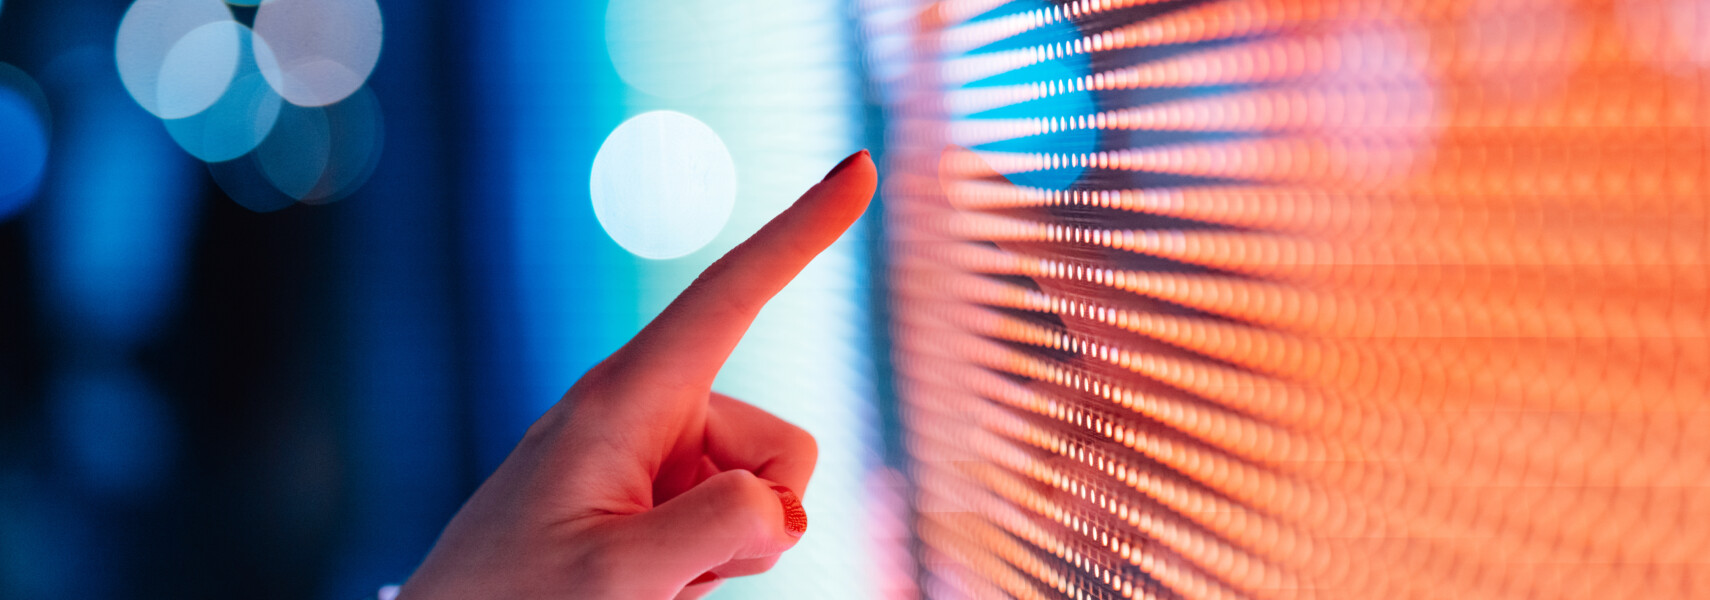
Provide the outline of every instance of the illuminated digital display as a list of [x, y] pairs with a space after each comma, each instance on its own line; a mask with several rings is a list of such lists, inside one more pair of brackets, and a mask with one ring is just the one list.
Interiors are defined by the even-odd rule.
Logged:
[[864, 0], [857, 3], [888, 125], [884, 170], [898, 386], [914, 473], [923, 593], [932, 598], [1513, 598], [1700, 597], [1710, 593], [1710, 385], [1710, 164], [1710, 5], [1701, 1], [1442, 0], [1013, 1]]

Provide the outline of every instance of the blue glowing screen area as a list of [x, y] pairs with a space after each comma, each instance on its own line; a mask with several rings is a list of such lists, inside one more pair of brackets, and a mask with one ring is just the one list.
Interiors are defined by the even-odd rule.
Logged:
[[[849, 4], [840, 0], [516, 3], [374, 0], [122, 0], [64, 5], [43, 0], [7, 0], [0, 7], [0, 578], [0, 598], [228, 598], [356, 600], [409, 577], [462, 503], [581, 375], [635, 334], [711, 263], [778, 214], [844, 157], [862, 148], [883, 149]], [[804, 503], [814, 531], [768, 574], [725, 582], [712, 598], [868, 598], [911, 589], [907, 497], [887, 396], [877, 221], [861, 220], [768, 305], [713, 386], [814, 433], [821, 458]]]
[[24, 207], [37, 193], [48, 160], [50, 113], [40, 87], [24, 72], [8, 64], [0, 63], [0, 137], [8, 141], [0, 149], [0, 220]]

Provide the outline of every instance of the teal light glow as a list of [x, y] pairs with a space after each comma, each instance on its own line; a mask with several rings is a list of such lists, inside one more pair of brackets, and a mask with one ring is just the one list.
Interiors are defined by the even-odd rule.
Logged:
[[754, 57], [742, 55], [744, 38], [752, 34], [753, 9], [760, 3], [740, 0], [622, 0], [609, 3], [606, 10], [605, 26], [608, 57], [624, 82], [636, 90], [661, 98], [690, 99], [729, 83], [736, 70]]
[[[491, 370], [497, 397], [522, 398], [507, 414], [483, 414], [483, 465], [496, 465], [526, 427], [581, 374], [633, 335], [711, 263], [786, 207], [842, 158], [864, 145], [863, 91], [845, 3], [837, 0], [746, 0], [671, 2], [615, 0], [597, 4], [500, 5], [482, 36], [496, 41], [492, 65], [472, 83], [483, 124], [505, 130], [509, 140], [471, 168], [491, 177], [492, 200], [510, 208], [502, 222], [483, 228], [501, 257], [487, 275], [505, 287], [488, 287], [494, 313], [514, 324], [494, 351], [514, 353]], [[820, 445], [820, 464], [803, 500], [811, 522], [803, 541], [766, 574], [728, 581], [713, 598], [826, 598], [834, 600], [880, 597], [896, 557], [907, 555], [892, 474], [882, 466], [876, 411], [875, 322], [869, 304], [868, 223], [859, 223], [767, 306], [727, 364], [714, 388], [761, 407], [814, 433]], [[652, 111], [673, 111], [694, 117], [722, 138], [739, 182], [728, 222], [704, 247], [672, 260], [648, 260], [627, 251], [601, 228], [588, 176], [602, 142], [626, 120]]]
[[[673, 110], [692, 114], [720, 134], [732, 157], [740, 183], [729, 223], [705, 248], [674, 261], [637, 261], [640, 320], [650, 319], [694, 279], [700, 271], [784, 209], [840, 160], [862, 146], [861, 91], [843, 3], [830, 0], [750, 0], [693, 4], [683, 10], [635, 16], [641, 32], [648, 23], [661, 23], [662, 32], [616, 38], [612, 14], [636, 10], [625, 0], [612, 0], [608, 9], [608, 46], [615, 69], [630, 86], [623, 99], [627, 111]], [[725, 599], [816, 598], [836, 600], [881, 597], [880, 565], [889, 560], [888, 534], [899, 526], [891, 513], [876, 509], [874, 482], [881, 471], [871, 319], [864, 290], [870, 276], [865, 249], [870, 226], [862, 221], [814, 262], [765, 307], [721, 373], [714, 389], [758, 406], [812, 432], [820, 446], [819, 465], [803, 500], [811, 523], [806, 537], [767, 574], [728, 581], [712, 597]], [[686, 40], [667, 41], [664, 32], [681, 30]]]
[[254, 156], [262, 171], [279, 191], [307, 204], [325, 204], [343, 198], [364, 184], [378, 162], [383, 139], [381, 110], [373, 94], [364, 87], [335, 105], [319, 107], [284, 106], [273, 132], [256, 149]]

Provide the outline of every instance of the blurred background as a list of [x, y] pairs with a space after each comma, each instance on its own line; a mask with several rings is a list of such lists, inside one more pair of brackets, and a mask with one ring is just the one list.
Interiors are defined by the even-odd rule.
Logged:
[[1693, 598], [1710, 594], [1710, 220], [1710, 0], [638, 0], [526, 3], [356, 0], [0, 0], [0, 598], [362, 598], [409, 575], [461, 502], [581, 373], [628, 339], [702, 270], [857, 148], [872, 148], [883, 175], [873, 210], [763, 311], [714, 387], [811, 430], [822, 451], [807, 505], [814, 531], [769, 574], [725, 583], [717, 598]]
[[[842, 1], [753, 0], [502, 3], [347, 0], [96, 0], [73, 2], [5, 0], [0, 14], [0, 598], [359, 598], [408, 575], [464, 498], [505, 456], [524, 429], [588, 368], [627, 339], [712, 260], [760, 226], [850, 152], [877, 144], [849, 7]], [[770, 576], [729, 583], [725, 597], [870, 597], [908, 581], [906, 558], [880, 561], [906, 539], [886, 436], [881, 338], [869, 274], [878, 248], [871, 222], [863, 222], [771, 305], [727, 367], [718, 387], [806, 427], [819, 438], [823, 456], [809, 505], [816, 532]], [[648, 230], [634, 216], [685, 184], [709, 194], [705, 210]], [[682, 141], [679, 155], [657, 157], [659, 135]], [[688, 177], [630, 191], [620, 184]]]

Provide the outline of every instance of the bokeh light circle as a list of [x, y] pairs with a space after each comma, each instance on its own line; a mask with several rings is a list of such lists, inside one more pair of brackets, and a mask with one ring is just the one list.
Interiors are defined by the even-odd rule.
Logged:
[[120, 78], [128, 92], [144, 109], [157, 116], [170, 119], [191, 116], [210, 106], [223, 95], [238, 66], [239, 44], [229, 8], [219, 0], [138, 0], [127, 11], [120, 24], [115, 43], [115, 55]]
[[235, 203], [254, 212], [263, 213], [280, 210], [295, 204], [296, 200], [275, 188], [261, 171], [255, 156], [251, 154], [228, 161], [207, 163], [208, 172], [220, 189]]
[[299, 201], [310, 204], [325, 204], [345, 197], [364, 184], [378, 162], [383, 137], [380, 106], [372, 93], [364, 87], [337, 104], [324, 107], [283, 106], [273, 133], [256, 149], [255, 157], [263, 173], [276, 189]]
[[278, 190], [297, 199], [307, 196], [326, 171], [330, 158], [332, 130], [324, 111], [318, 107], [302, 107], [292, 106], [282, 110], [275, 132], [257, 149], [256, 157], [262, 171]]
[[684, 256], [705, 246], [722, 230], [734, 206], [736, 190], [735, 166], [726, 146], [714, 130], [694, 117], [674, 111], [651, 111], [632, 118], [619, 125], [606, 138], [595, 157], [590, 178], [590, 193], [595, 214], [605, 233], [626, 250], [645, 259], [669, 259]]
[[253, 44], [265, 43], [253, 36], [249, 29], [233, 22], [239, 36], [241, 49], [238, 72], [224, 94], [207, 109], [193, 116], [164, 121], [169, 133], [185, 151], [204, 161], [217, 162], [231, 160], [251, 151], [271, 132], [281, 110], [282, 100], [260, 73], [253, 60]]
[[255, 33], [267, 43], [256, 47], [256, 57], [260, 70], [266, 79], [283, 98], [299, 106], [326, 106], [345, 99], [362, 87], [378, 62], [383, 40], [382, 15], [375, 0], [270, 0], [260, 3], [255, 20]]
[[236, 203], [258, 213], [278, 210], [299, 202], [306, 204], [327, 204], [349, 196], [365, 183], [377, 167], [383, 145], [383, 120], [380, 106], [373, 93], [364, 87], [339, 103], [323, 107], [303, 107], [281, 102], [272, 132], [251, 153], [232, 160], [208, 163], [209, 172], [221, 189]]
[[332, 133], [328, 141], [328, 166], [314, 187], [297, 199], [306, 204], [327, 204], [346, 197], [364, 185], [377, 167], [382, 154], [384, 138], [383, 114], [377, 97], [365, 86], [336, 105], [325, 107], [324, 114]]
[[247, 34], [246, 27], [233, 21], [227, 20], [209, 23], [191, 31], [172, 46], [162, 64], [156, 94], [160, 117], [166, 119], [183, 118], [199, 114], [215, 103], [225, 94], [239, 67], [242, 43], [241, 38]]
[[750, 35], [747, 29], [753, 21], [747, 13], [747, 2], [702, 0], [686, 2], [679, 0], [611, 0], [607, 6], [605, 26], [608, 55], [621, 78], [629, 85], [645, 93], [666, 98], [684, 98], [704, 92], [721, 82], [730, 80], [732, 66], [742, 64], [750, 58], [742, 55], [740, 43]]
[[40, 87], [24, 71], [0, 62], [0, 141], [0, 199], [0, 220], [20, 211], [33, 197], [39, 189], [46, 166], [49, 148], [49, 115], [46, 99]]

